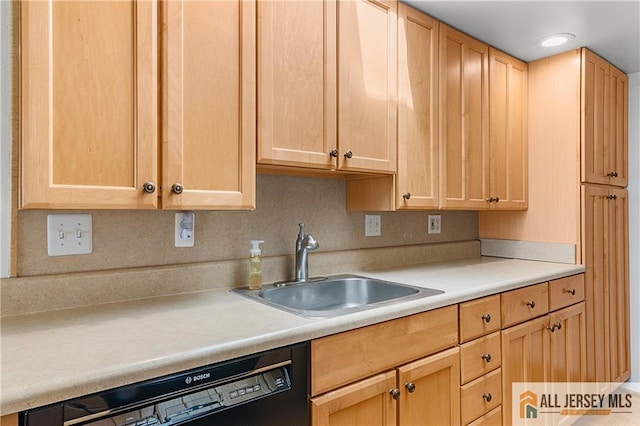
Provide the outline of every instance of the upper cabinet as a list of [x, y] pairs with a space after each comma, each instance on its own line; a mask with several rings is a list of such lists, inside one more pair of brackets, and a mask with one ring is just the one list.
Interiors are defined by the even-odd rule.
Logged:
[[438, 111], [438, 21], [420, 12], [401, 3], [399, 7], [398, 35], [398, 167], [396, 182], [396, 209], [414, 209], [437, 208], [439, 200]]
[[155, 208], [157, 204], [157, 90], [157, 5], [154, 1], [85, 2], [53, 1], [20, 2], [21, 106], [21, 181], [20, 204], [22, 208]]
[[[164, 2], [159, 5], [154, 1], [72, 2], [62, 1], [21, 2], [21, 208], [146, 208], [199, 209], [254, 208], [255, 186], [255, 3], [248, 1], [216, 2]], [[158, 16], [162, 16], [162, 44], [159, 39]], [[160, 87], [158, 71], [159, 62], [163, 65]], [[162, 116], [161, 140], [157, 125]]]
[[488, 46], [485, 44], [441, 23], [440, 28], [440, 66], [439, 70], [440, 106], [439, 120], [440, 144], [440, 206], [446, 208], [475, 210], [489, 208], [488, 145]]
[[489, 203], [492, 208], [505, 209], [527, 209], [527, 131], [527, 64], [505, 54], [493, 48], [489, 48], [489, 108]]
[[163, 64], [162, 87], [163, 100], [162, 123], [162, 163], [163, 169], [162, 208], [181, 209], [253, 209], [255, 204], [255, 2], [239, 0], [225, 2], [215, 1], [172, 1], [163, 3]]
[[603, 59], [586, 49], [582, 49], [582, 79], [581, 102], [582, 121], [581, 122], [582, 182], [613, 185], [623, 187], [627, 185], [627, 153], [628, 125], [627, 121], [628, 95], [628, 79], [625, 74]]
[[258, 90], [260, 94], [258, 108], [258, 164], [347, 171], [392, 173], [396, 171], [397, 23], [397, 1], [355, 1], [293, 2], [258, 2]]

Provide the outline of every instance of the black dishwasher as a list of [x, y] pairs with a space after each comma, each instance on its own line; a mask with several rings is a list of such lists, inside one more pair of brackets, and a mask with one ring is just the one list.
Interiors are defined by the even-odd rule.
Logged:
[[223, 425], [238, 426], [309, 425], [308, 384], [308, 343], [302, 343], [207, 366], [121, 387], [20, 413], [19, 421], [21, 426], [69, 426], [73, 425], [110, 426], [126, 426]]

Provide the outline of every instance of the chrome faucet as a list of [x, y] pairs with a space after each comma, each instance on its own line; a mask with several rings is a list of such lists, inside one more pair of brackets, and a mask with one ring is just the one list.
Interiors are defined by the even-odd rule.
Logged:
[[300, 227], [296, 242], [295, 263], [295, 282], [304, 282], [309, 279], [308, 270], [308, 251], [317, 249], [320, 246], [313, 236], [309, 234], [305, 234], [304, 223], [300, 223], [299, 226]]

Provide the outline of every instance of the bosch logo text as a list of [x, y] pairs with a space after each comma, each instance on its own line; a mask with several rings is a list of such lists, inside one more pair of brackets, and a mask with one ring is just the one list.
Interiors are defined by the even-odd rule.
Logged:
[[210, 373], [205, 373], [197, 375], [193, 376], [190, 376], [185, 379], [186, 384], [191, 384], [192, 382], [196, 382], [202, 380], [210, 378]]

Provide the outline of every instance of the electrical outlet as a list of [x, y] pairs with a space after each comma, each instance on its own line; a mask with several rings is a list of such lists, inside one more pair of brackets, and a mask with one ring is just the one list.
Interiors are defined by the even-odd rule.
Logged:
[[192, 212], [181, 212], [175, 214], [175, 229], [174, 233], [175, 247], [194, 247], [195, 223], [195, 214]]
[[441, 215], [428, 215], [428, 234], [440, 234], [441, 232]]
[[365, 236], [369, 237], [370, 236], [381, 236], [381, 215], [365, 215]]
[[92, 253], [92, 216], [89, 214], [56, 214], [47, 216], [47, 234], [48, 256], [58, 256], [82, 254], [88, 254]]

